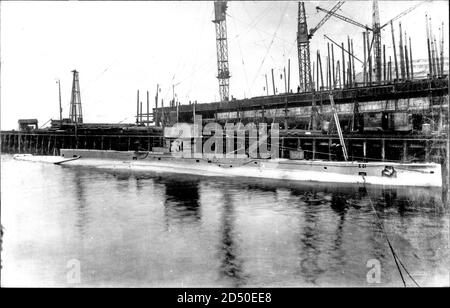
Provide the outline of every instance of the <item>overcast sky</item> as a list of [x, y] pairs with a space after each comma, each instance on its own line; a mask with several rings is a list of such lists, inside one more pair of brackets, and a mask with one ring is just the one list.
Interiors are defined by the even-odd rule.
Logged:
[[[58, 91], [56, 79], [61, 79], [62, 91], [63, 117], [68, 117], [72, 76], [71, 71], [76, 68], [79, 72], [84, 122], [134, 122], [137, 89], [141, 90], [141, 100], [145, 103], [145, 91], [149, 90], [152, 108], [157, 82], [162, 89], [160, 93], [166, 104], [172, 96], [172, 84], [176, 84], [175, 91], [182, 104], [194, 99], [200, 103], [218, 100], [215, 34], [213, 20], [213, 1], [162, 2], [79, 2], [75, 1], [33, 2], [2, 1], [0, 5], [1, 13], [1, 129], [17, 129], [18, 118], [38, 118], [40, 126], [51, 118], [58, 119]], [[264, 95], [265, 73], [270, 77], [270, 69], [274, 68], [277, 89], [284, 90], [284, 82], [279, 76], [291, 58], [291, 88], [296, 88], [298, 81], [298, 70], [296, 44], [297, 2], [237, 1], [229, 3], [227, 20], [230, 70], [230, 94], [237, 98]], [[433, 29], [437, 38], [439, 25], [444, 21], [445, 37], [448, 38], [448, 1], [429, 1], [401, 19], [403, 29], [412, 37], [413, 58], [426, 58], [425, 12], [432, 17]], [[325, 33], [338, 42], [346, 41], [348, 35], [354, 39], [354, 51], [362, 58], [362, 29], [332, 18], [316, 34], [311, 42], [311, 55], [320, 47], [322, 55], [326, 53]], [[370, 26], [372, 1], [347, 1], [338, 12]], [[416, 1], [379, 1], [381, 24], [417, 3]], [[336, 1], [311, 1], [305, 4], [310, 29], [325, 15], [314, 7], [331, 8]], [[386, 46], [388, 55], [392, 53], [390, 27], [386, 27], [382, 33], [383, 42]], [[448, 41], [445, 41], [445, 56], [448, 56]], [[398, 22], [395, 26], [398, 44]]]

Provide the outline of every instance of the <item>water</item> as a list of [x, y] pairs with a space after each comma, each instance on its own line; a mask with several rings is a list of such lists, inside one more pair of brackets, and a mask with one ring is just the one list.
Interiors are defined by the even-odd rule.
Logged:
[[[403, 286], [402, 281], [389, 248], [371, 206], [372, 201], [394, 249], [414, 279], [422, 286], [449, 285], [449, 218], [447, 209], [442, 202], [442, 191], [423, 189], [376, 189], [372, 187], [338, 186], [241, 179], [231, 179], [161, 174], [121, 173], [47, 164], [15, 161], [7, 155], [1, 158], [1, 221], [4, 228], [2, 259], [2, 286], [166, 286], [170, 287], [209, 286]], [[380, 264], [380, 283], [369, 283], [367, 262], [372, 259]], [[407, 284], [413, 286], [412, 280], [403, 272]], [[80, 276], [72, 273], [79, 268]]]

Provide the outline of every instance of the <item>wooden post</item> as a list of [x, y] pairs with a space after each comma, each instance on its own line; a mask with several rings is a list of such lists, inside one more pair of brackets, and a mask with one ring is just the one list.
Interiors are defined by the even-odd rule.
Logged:
[[320, 67], [320, 71], [321, 85], [321, 89], [325, 88], [324, 87], [323, 72], [321, 60], [320, 53], [318, 50], [318, 62]]
[[137, 90], [137, 105], [136, 120], [136, 126], [139, 122], [139, 90]]
[[352, 78], [354, 86], [356, 87], [356, 79], [355, 64], [355, 60], [353, 46], [353, 39], [351, 39], [351, 48], [352, 60], [351, 64], [352, 62], [351, 68], [352, 66]]
[[334, 50], [333, 45], [331, 45], [331, 49], [332, 65], [332, 88], [334, 88], [336, 84], [335, 67], [334, 54]]
[[147, 91], [147, 122], [146, 126], [149, 126], [150, 122], [149, 119], [150, 113], [149, 98], [149, 91]]
[[412, 81], [414, 78], [413, 67], [412, 50], [411, 41], [411, 37], [409, 37], [409, 52], [410, 68], [410, 77]]
[[406, 73], [406, 77], [409, 81], [410, 78], [409, 67], [409, 57], [407, 49], [407, 47], [406, 43], [404, 47], [405, 51], [405, 61]]
[[367, 66], [366, 49], [366, 32], [363, 32], [363, 43], [364, 55], [363, 72], [363, 82], [365, 86], [367, 82], [366, 78], [367, 76]]
[[271, 69], [272, 79], [273, 91], [273, 95], [276, 95], [275, 89], [275, 85], [274, 76], [273, 68]]
[[315, 159], [316, 149], [316, 139], [313, 139], [312, 142], [312, 157], [313, 161]]
[[333, 87], [332, 77], [331, 66], [330, 48], [330, 44], [328, 42], [327, 44], [327, 75], [328, 77], [327, 82], [328, 88], [330, 91]]
[[48, 136], [47, 147], [47, 153], [50, 154], [51, 153], [50, 149], [51, 143], [51, 136]]
[[319, 52], [317, 49], [316, 56], [316, 72], [317, 70], [316, 77], [316, 87], [317, 91], [320, 91], [321, 87], [320, 89], [319, 83], [320, 79], [319, 78], [319, 62], [318, 60], [319, 56]]
[[342, 75], [344, 88], [346, 85], [346, 81], [345, 64], [345, 59], [344, 48], [344, 44], [342, 41], [341, 45], [342, 55]]
[[288, 77], [287, 81], [288, 80], [287, 84], [288, 92], [290, 92], [290, 59], [288, 59]]
[[425, 162], [430, 162], [430, 158], [431, 146], [430, 146], [431, 144], [429, 140], [426, 140], [425, 143]]
[[265, 74], [266, 88], [266, 95], [269, 96], [268, 82], [267, 78], [267, 74]]
[[390, 21], [391, 29], [392, 39], [393, 53], [395, 69], [396, 78], [395, 81], [398, 81], [399, 78], [398, 67], [396, 52], [395, 36], [394, 32], [393, 23], [394, 22]]
[[352, 63], [351, 52], [350, 39], [348, 35], [348, 48], [347, 50], [349, 51], [348, 60], [348, 70], [349, 68], [348, 83], [351, 88], [353, 86], [352, 73]]
[[330, 161], [332, 160], [331, 149], [332, 140], [330, 138], [328, 141], [328, 153], [329, 161]]
[[404, 51], [402, 35], [402, 31], [401, 22], [399, 22], [399, 29], [400, 33], [399, 42], [400, 62], [401, 77], [403, 81], [405, 78], [405, 74]]
[[366, 161], [367, 151], [367, 142], [365, 139], [363, 142], [363, 155], [364, 161]]
[[369, 36], [367, 31], [366, 38], [366, 44], [368, 47], [368, 55], [367, 53], [368, 61], [368, 81], [371, 86], [372, 83], [372, 60], [371, 53], [369, 51], [370, 45], [369, 40]]
[[408, 155], [407, 148], [407, 142], [405, 139], [403, 142], [403, 155], [402, 160], [405, 162], [407, 159], [407, 153]]
[[385, 83], [386, 79], [386, 59], [385, 46], [383, 43], [383, 80]]

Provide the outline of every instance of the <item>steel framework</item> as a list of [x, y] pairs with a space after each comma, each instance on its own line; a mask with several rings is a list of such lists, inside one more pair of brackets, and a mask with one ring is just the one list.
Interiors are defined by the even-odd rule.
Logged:
[[72, 71], [73, 75], [73, 80], [71, 96], [70, 107], [70, 113], [69, 117], [73, 123], [83, 123], [82, 108], [81, 102], [80, 91], [79, 80], [78, 71], [74, 70]]
[[215, 15], [215, 19], [212, 21], [215, 23], [216, 37], [217, 61], [218, 73], [217, 77], [219, 81], [219, 92], [221, 101], [229, 101], [229, 83], [230, 75], [229, 71], [228, 54], [227, 31], [226, 21], [226, 17], [227, 1], [215, 1], [214, 3]]

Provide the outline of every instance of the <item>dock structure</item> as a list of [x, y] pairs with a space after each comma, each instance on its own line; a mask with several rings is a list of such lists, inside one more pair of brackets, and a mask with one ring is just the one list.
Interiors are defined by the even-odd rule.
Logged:
[[[220, 101], [205, 103], [190, 102], [184, 104], [175, 99], [175, 83], [172, 87], [173, 98], [165, 107], [163, 99], [159, 97], [160, 85], [156, 87], [154, 108], [150, 109], [150, 99], [148, 90], [144, 103], [137, 91], [135, 124], [99, 124], [83, 122], [78, 71], [74, 70], [71, 103], [70, 118], [63, 119], [60, 111], [59, 120], [52, 120], [50, 128], [38, 129], [36, 119], [19, 120], [19, 130], [1, 131], [1, 152], [6, 153], [25, 153], [49, 155], [59, 155], [62, 148], [131, 151], [150, 151], [156, 148], [170, 148], [164, 137], [164, 130], [178, 123], [192, 123], [195, 116], [202, 116], [202, 124], [213, 122], [223, 125], [230, 123], [266, 123], [268, 127], [276, 122], [280, 128], [280, 157], [289, 159], [298, 148], [302, 150], [302, 159], [339, 160], [334, 146], [344, 141], [350, 161], [398, 161], [405, 162], [420, 161], [446, 163], [448, 172], [449, 139], [448, 132], [448, 113], [449, 109], [448, 90], [448, 58], [444, 57], [443, 28], [437, 45], [429, 17], [425, 16], [427, 37], [422, 42], [428, 52], [428, 60], [413, 59], [411, 40], [398, 24], [399, 34], [397, 39], [393, 22], [416, 8], [417, 4], [388, 21], [380, 24], [378, 2], [374, 0], [372, 8], [374, 14], [371, 27], [336, 13], [345, 1], [339, 1], [329, 10], [315, 7], [326, 14], [314, 28], [308, 30], [304, 3], [299, 3], [297, 42], [299, 61], [299, 84], [291, 86], [289, 58], [287, 77], [284, 69], [284, 91], [276, 91], [272, 69], [272, 81], [273, 95], [269, 95], [269, 83], [265, 74], [265, 95], [244, 99], [235, 99], [229, 92], [228, 46], [226, 39], [226, 1], [215, 1], [215, 21]], [[328, 36], [323, 36], [330, 42], [327, 46], [328, 53], [310, 52], [310, 42], [317, 30], [331, 18], [337, 18], [362, 29], [363, 57], [354, 50], [353, 38], [347, 35], [347, 42], [337, 42]], [[386, 54], [390, 49], [386, 42], [381, 42], [381, 29], [389, 26], [391, 30], [393, 54]], [[355, 60], [362, 64], [360, 73], [355, 67]], [[331, 107], [330, 96], [334, 99], [335, 107]], [[310, 55], [316, 55], [316, 59], [311, 63]]]

